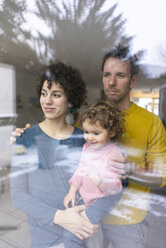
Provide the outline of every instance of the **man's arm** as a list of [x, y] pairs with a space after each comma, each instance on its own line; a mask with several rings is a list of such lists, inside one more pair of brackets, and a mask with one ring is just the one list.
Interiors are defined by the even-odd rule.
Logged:
[[[147, 166], [147, 168], [140, 168], [140, 167], [135, 165], [131, 165], [129, 162], [129, 159], [126, 157], [122, 158], [112, 158], [112, 161], [110, 161], [111, 166], [111, 170], [119, 175], [119, 178], [125, 180], [126, 178], [130, 178], [129, 179], [144, 186], [155, 188], [157, 188], [161, 186], [162, 182], [162, 177], [158, 172], [158, 171], [153, 168], [151, 167], [153, 166]], [[165, 167], [166, 165], [166, 163], [162, 165]]]
[[148, 136], [147, 147], [145, 153], [145, 158], [146, 164], [143, 169], [139, 164], [130, 164], [122, 158], [123, 159], [112, 158], [111, 165], [112, 171], [113, 171], [118, 174], [119, 174], [119, 177], [124, 179], [126, 175], [131, 181], [135, 182], [141, 184], [141, 185], [153, 188], [158, 188], [165, 185], [166, 183], [166, 179], [165, 181], [166, 175], [166, 134], [165, 129], [159, 117], [155, 118], [152, 125], [148, 132]]
[[131, 166], [129, 158], [125, 155], [124, 156], [116, 157], [118, 156], [114, 157], [112, 156], [109, 162], [111, 171], [112, 171], [117, 174], [118, 178], [122, 180], [126, 180], [126, 179], [130, 173], [131, 170]]
[[145, 155], [145, 159], [146, 163], [145, 168], [139, 168], [135, 166], [131, 167], [131, 172], [129, 176], [130, 179], [135, 181], [145, 186], [147, 186], [153, 188], [153, 189], [158, 188], [165, 185], [164, 179], [166, 176], [166, 134], [165, 129], [160, 118], [156, 116], [153, 120], [153, 121], [148, 131], [148, 138], [147, 147]]
[[142, 185], [145, 186], [153, 188], [159, 188], [161, 186], [162, 182], [162, 178], [161, 176], [156, 170], [148, 168], [149, 169], [139, 168], [133, 168], [135, 169], [131, 170], [129, 175], [128, 176], [129, 179]]

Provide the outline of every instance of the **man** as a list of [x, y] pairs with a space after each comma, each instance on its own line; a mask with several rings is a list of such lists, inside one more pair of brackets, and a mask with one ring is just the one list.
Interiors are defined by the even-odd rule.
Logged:
[[[162, 187], [165, 183], [164, 176], [165, 178], [164, 172], [166, 165], [166, 139], [165, 130], [160, 118], [135, 104], [130, 101], [130, 91], [135, 86], [139, 69], [137, 58], [135, 55], [131, 57], [128, 47], [119, 46], [112, 50], [111, 50], [104, 56], [102, 66], [102, 72], [104, 91], [109, 101], [112, 101], [118, 104], [121, 111], [125, 112], [125, 127], [126, 129], [120, 141], [121, 146], [127, 154], [130, 160], [132, 167], [129, 177], [129, 184], [124, 193], [121, 199], [117, 205], [105, 219], [103, 224], [104, 236], [104, 248], [108, 247], [110, 240], [113, 248], [143, 248], [145, 240], [148, 224], [145, 218], [147, 210], [150, 187]], [[112, 169], [116, 172], [116, 168]]]

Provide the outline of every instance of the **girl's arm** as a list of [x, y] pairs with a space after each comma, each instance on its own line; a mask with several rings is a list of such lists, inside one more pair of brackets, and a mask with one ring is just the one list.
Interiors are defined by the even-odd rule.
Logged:
[[77, 189], [73, 186], [75, 185], [71, 185], [68, 193], [65, 197], [64, 200], [64, 206], [67, 208], [69, 208], [69, 204], [71, 201], [71, 206], [74, 207], [75, 205], [75, 200]]

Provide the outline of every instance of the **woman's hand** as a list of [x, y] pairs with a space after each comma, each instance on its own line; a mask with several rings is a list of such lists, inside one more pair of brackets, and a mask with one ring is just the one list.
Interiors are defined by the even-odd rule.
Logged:
[[21, 135], [25, 132], [23, 131], [29, 128], [30, 128], [31, 125], [30, 124], [26, 124], [24, 128], [17, 128], [12, 132], [12, 136], [10, 138], [10, 142], [12, 145], [15, 141], [16, 143], [16, 137], [22, 136]]
[[130, 161], [128, 157], [124, 155], [122, 158], [122, 156], [118, 157], [112, 157], [109, 162], [109, 164], [111, 171], [115, 172], [118, 176], [118, 178], [122, 180], [126, 179], [128, 175], [129, 175], [131, 170], [131, 166]]
[[54, 217], [54, 224], [57, 224], [61, 226], [71, 232], [75, 235], [82, 240], [83, 239], [89, 238], [93, 236], [98, 230], [99, 225], [94, 225], [87, 219], [83, 217], [82, 217], [80, 213], [86, 209], [85, 205], [80, 205], [82, 206], [78, 206], [71, 208], [69, 208], [65, 210], [57, 210], [57, 211]]

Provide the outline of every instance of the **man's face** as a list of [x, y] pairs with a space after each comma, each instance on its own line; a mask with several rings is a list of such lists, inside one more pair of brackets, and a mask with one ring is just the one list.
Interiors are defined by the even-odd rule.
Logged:
[[134, 87], [136, 81], [133, 75], [133, 78], [131, 78], [130, 66], [130, 62], [125, 60], [126, 61], [122, 61], [116, 58], [108, 58], [105, 63], [104, 65], [103, 74], [103, 81], [104, 91], [108, 99], [115, 102], [120, 104], [123, 103], [130, 102], [130, 89]]

